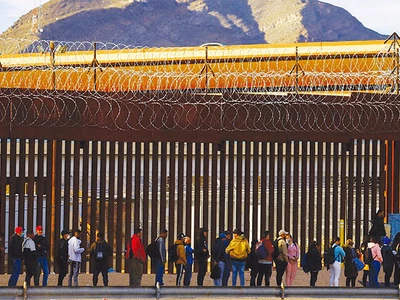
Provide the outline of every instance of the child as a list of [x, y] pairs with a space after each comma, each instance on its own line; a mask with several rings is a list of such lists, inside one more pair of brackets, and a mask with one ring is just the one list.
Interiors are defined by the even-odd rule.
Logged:
[[185, 267], [184, 284], [184, 286], [189, 286], [190, 284], [191, 279], [192, 275], [193, 255], [194, 250], [191, 246], [191, 241], [190, 237], [186, 237], [184, 241], [185, 247], [185, 251], [186, 255], [187, 263]]

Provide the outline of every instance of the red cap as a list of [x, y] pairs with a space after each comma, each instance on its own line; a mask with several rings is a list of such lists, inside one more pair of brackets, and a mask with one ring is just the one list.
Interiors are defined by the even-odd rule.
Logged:
[[25, 230], [20, 226], [19, 226], [15, 228], [15, 233], [19, 234], [23, 232]]
[[36, 231], [42, 231], [43, 229], [41, 225], [37, 225], [39, 226], [36, 226]]

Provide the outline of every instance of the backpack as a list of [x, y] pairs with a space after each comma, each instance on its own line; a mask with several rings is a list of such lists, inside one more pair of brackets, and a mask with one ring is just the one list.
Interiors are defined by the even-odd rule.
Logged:
[[179, 258], [177, 248], [178, 248], [178, 244], [175, 244], [173, 245], [169, 248], [168, 253], [169, 261], [172, 262], [176, 262]]
[[273, 244], [274, 250], [272, 255], [274, 260], [276, 260], [280, 254], [278, 244], [279, 240], [283, 239], [282, 238], [278, 238], [274, 240]]
[[306, 273], [310, 272], [310, 268], [307, 263], [307, 253], [306, 253], [304, 254], [303, 254], [301, 262], [302, 270]]
[[129, 242], [128, 242], [126, 246], [125, 257], [127, 259], [132, 259], [134, 255], [133, 252], [132, 247], [131, 249], [132, 241], [132, 237]]
[[158, 238], [152, 242], [146, 247], [145, 251], [148, 256], [152, 259], [159, 258], [160, 256], [160, 254], [157, 243], [158, 242]]
[[262, 240], [258, 242], [257, 243], [255, 247], [255, 252], [258, 259], [265, 259], [267, 257], [268, 253], [263, 240]]
[[329, 265], [334, 263], [336, 259], [334, 255], [334, 247], [330, 247], [324, 254], [324, 262], [325, 266], [329, 266]]
[[373, 257], [371, 248], [368, 248], [368, 247], [364, 250], [363, 257], [364, 263], [368, 265], [372, 264], [374, 260], [374, 257]]
[[105, 254], [103, 248], [103, 244], [101, 243], [97, 243], [96, 241], [96, 247], [94, 253], [94, 257], [96, 261], [100, 261], [104, 259], [105, 258]]

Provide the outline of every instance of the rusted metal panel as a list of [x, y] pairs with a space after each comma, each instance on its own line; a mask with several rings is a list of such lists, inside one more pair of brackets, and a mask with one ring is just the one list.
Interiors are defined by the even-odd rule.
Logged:
[[[168, 144], [166, 142], [162, 142], [161, 145], [161, 155], [160, 160], [161, 158], [160, 175], [161, 173], [160, 180], [160, 215], [159, 230], [166, 228], [167, 224], [166, 223], [167, 201], [167, 165], [168, 161], [167, 152], [167, 148]], [[157, 235], [158, 233], [157, 231], [152, 237]], [[127, 206], [127, 211], [129, 212], [130, 210]]]
[[72, 209], [73, 213], [72, 224], [72, 230], [76, 230], [76, 229], [80, 228], [79, 208], [80, 198], [79, 194], [80, 188], [80, 177], [79, 179], [80, 173], [80, 142], [78, 141], [74, 141], [74, 145], [73, 166], [73, 205]]
[[98, 202], [98, 194], [97, 190], [98, 186], [98, 180], [100, 177], [98, 173], [98, 167], [99, 159], [98, 161], [99, 148], [99, 144], [96, 140], [91, 143], [91, 178], [90, 185], [91, 183], [90, 190], [90, 233], [91, 237], [94, 237], [99, 227]]
[[28, 176], [27, 197], [27, 211], [29, 212], [27, 215], [28, 219], [27, 220], [27, 227], [29, 228], [33, 228], [34, 224], [33, 225], [33, 221], [34, 213], [29, 213], [34, 211], [34, 184], [35, 178], [34, 173], [35, 167], [34, 169], [35, 163], [35, 142], [37, 142], [33, 139], [29, 140], [28, 162]]
[[332, 153], [332, 144], [328, 142], [328, 143], [325, 144], [325, 172], [323, 172], [325, 179], [325, 187], [324, 191], [326, 196], [322, 199], [324, 203], [325, 212], [324, 219], [324, 223], [325, 229], [323, 234], [325, 239], [329, 241], [330, 240], [332, 239], [331, 230], [330, 231], [331, 227], [330, 224], [332, 219], [330, 218], [332, 205], [330, 204], [332, 203], [331, 198], [331, 187], [332, 189], [331, 180], [331, 175]]
[[[70, 211], [71, 189], [71, 175], [72, 177], [71, 168], [71, 141], [65, 141], [64, 150], [64, 157], [65, 155], [64, 162], [64, 189], [63, 206], [64, 210], [63, 219], [63, 229], [70, 230]], [[39, 153], [40, 155], [40, 150]]]
[[252, 205], [253, 209], [252, 214], [252, 236], [248, 235], [247, 235], [249, 239], [254, 240], [258, 240], [261, 234], [260, 229], [258, 224], [259, 222], [258, 215], [259, 207], [258, 209], [259, 203], [259, 143], [257, 142], [253, 142], [253, 163], [252, 170], [253, 168], [252, 177], [253, 178], [252, 185], [253, 196], [252, 199]]
[[267, 152], [268, 146], [267, 142], [262, 142], [261, 147], [261, 171], [260, 175], [261, 181], [260, 191], [261, 211], [261, 232], [266, 231], [264, 230], [269, 230], [269, 227], [267, 221], [267, 186], [268, 188], [267, 182], [268, 178], [267, 177], [267, 171], [268, 173], [267, 164], [268, 154]]
[[[301, 223], [303, 226], [300, 226], [300, 236], [304, 238], [307, 234], [306, 226], [304, 226], [304, 225], [308, 224], [307, 211], [307, 182], [308, 184], [307, 176], [308, 172], [307, 168], [308, 164], [308, 143], [304, 141], [302, 142], [301, 143]], [[308, 240], [309, 244], [313, 240], [309, 239]], [[321, 241], [317, 241], [320, 242], [321, 244]]]
[[[196, 143], [195, 146], [195, 159], [194, 157], [195, 162], [194, 177], [195, 175], [194, 188], [194, 213], [195, 211], [193, 218], [194, 228], [200, 228], [200, 214], [205, 212], [206, 208], [201, 206], [200, 192], [201, 186], [201, 172], [202, 148], [202, 144], [200, 143]], [[186, 235], [191, 235], [191, 233], [187, 231]], [[205, 183], [203, 180], [203, 185], [204, 187]], [[204, 226], [207, 227], [209, 226]]]
[[379, 173], [380, 177], [379, 178], [379, 196], [376, 202], [372, 202], [371, 210], [373, 215], [377, 212], [378, 209], [384, 209], [388, 213], [388, 206], [389, 192], [390, 188], [389, 186], [391, 181], [389, 180], [390, 162], [390, 158], [388, 150], [390, 150], [390, 145], [391, 141], [387, 141], [381, 140], [379, 143], [380, 152]]
[[[150, 144], [146, 142], [147, 143], [143, 143], [143, 177], [144, 181], [143, 182], [143, 190], [142, 209], [142, 220], [143, 224], [142, 229], [144, 233], [142, 237], [142, 241], [144, 245], [148, 245], [148, 236], [150, 232], [149, 220], [150, 212], [150, 208], [149, 204], [150, 198], [149, 199], [150, 179]], [[143, 265], [143, 271], [146, 271], [146, 267]]]
[[[130, 238], [133, 234], [132, 229], [133, 222], [132, 221], [132, 216], [133, 204], [132, 206], [133, 198], [133, 180], [134, 182], [133, 173], [133, 145], [131, 142], [127, 142], [126, 161], [126, 200], [125, 207], [126, 205], [125, 218], [125, 228], [124, 233], [125, 231], [124, 239], [123, 241], [125, 246], [130, 242]], [[128, 271], [128, 266], [127, 268], [126, 260], [122, 260], [125, 262], [124, 271]]]
[[57, 171], [55, 164], [56, 155], [57, 154], [53, 152], [56, 151], [56, 147], [57, 142], [55, 140], [51, 141], [47, 141], [47, 160], [46, 158], [47, 166], [46, 165], [47, 173], [47, 181], [46, 190], [47, 188], [46, 196], [46, 200], [45, 204], [46, 206], [44, 218], [45, 219], [42, 223], [45, 233], [49, 238], [52, 234], [52, 221], [53, 213], [52, 215], [53, 205], [53, 198], [55, 195], [55, 190], [53, 194], [54, 187], [53, 186], [53, 178], [55, 178]]
[[284, 224], [284, 228], [288, 228], [287, 229], [289, 232], [291, 227], [290, 220], [290, 219], [293, 214], [292, 210], [294, 208], [291, 204], [292, 199], [291, 194], [291, 189], [292, 185], [291, 181], [291, 177], [293, 173], [292, 168], [292, 162], [291, 158], [292, 154], [292, 142], [289, 141], [285, 143], [285, 182], [284, 187], [285, 191], [284, 195], [285, 203], [285, 211]]
[[[118, 168], [116, 173], [118, 174], [117, 181], [117, 213], [115, 214], [116, 218], [116, 225], [115, 238], [116, 242], [115, 249], [117, 254], [123, 253], [123, 241], [126, 233], [123, 227], [123, 217], [126, 221], [126, 212], [124, 215], [124, 208], [126, 209], [126, 206], [124, 207], [124, 203], [126, 203], [126, 194], [124, 198], [124, 184], [125, 180], [124, 176], [125, 174], [124, 170], [125, 148], [125, 142], [119, 142], [118, 145], [118, 165], [117, 163]], [[122, 267], [122, 259], [121, 255], [116, 255], [116, 271], [121, 273]]]
[[[339, 164], [340, 160], [339, 153], [339, 145], [338, 143], [334, 143], [333, 148], [333, 172], [332, 193], [332, 212], [333, 220], [338, 220], [339, 212]], [[338, 227], [336, 226], [332, 226], [332, 238], [338, 236]]]
[[219, 200], [219, 225], [217, 228], [217, 233], [225, 228], [226, 210], [226, 193], [225, 195], [226, 189], [226, 164], [227, 160], [226, 153], [226, 141], [222, 141], [220, 144], [220, 150], [219, 148], [220, 157], [219, 155], [220, 162], [220, 166], [219, 175], [220, 179]]
[[[19, 164], [19, 168], [17, 184], [18, 185], [17, 190], [18, 195], [19, 193], [18, 200], [18, 223], [20, 224], [24, 224], [25, 218], [24, 214], [25, 210], [24, 203], [25, 198], [25, 180], [26, 176], [25, 172], [26, 168], [26, 140], [24, 139], [20, 139], [19, 142], [19, 154], [18, 158]], [[33, 228], [26, 228], [29, 230], [33, 230]]]
[[[364, 164], [363, 163], [364, 170], [364, 174], [363, 197], [362, 201], [363, 209], [363, 230], [360, 234], [362, 239], [368, 234], [369, 224], [369, 219], [370, 199], [370, 189], [372, 194], [374, 193], [372, 176], [370, 176], [370, 163], [375, 164], [372, 160], [371, 151], [371, 147], [374, 148], [374, 141], [367, 140], [365, 145]], [[375, 144], [375, 150], [376, 148], [376, 142]], [[371, 201], [375, 201], [372, 198]], [[376, 179], [377, 174], [375, 174]], [[376, 187], [375, 192], [376, 194]]]
[[[295, 141], [297, 142], [293, 142], [293, 199], [293, 207], [292, 209], [293, 213], [293, 217], [292, 228], [293, 238], [298, 242], [300, 238], [300, 231], [299, 233], [300, 226], [298, 226], [299, 222], [299, 197], [300, 179], [299, 172], [300, 166], [299, 162], [300, 158], [299, 147], [299, 142]], [[300, 247], [302, 251], [301, 253], [304, 253], [306, 244], [301, 242]]]
[[[236, 219], [235, 226], [238, 227], [242, 227], [243, 216], [242, 209], [243, 198], [242, 197], [243, 190], [242, 185], [244, 180], [243, 177], [243, 142], [238, 140], [237, 145], [237, 166], [236, 177], [237, 175], [236, 184], [236, 199], [235, 197], [236, 205]], [[228, 229], [232, 230], [233, 226]]]
[[142, 158], [141, 147], [142, 143], [136, 142], [135, 145], [135, 181], [134, 186], [135, 184], [134, 191], [134, 227], [137, 228], [141, 226], [142, 226], [140, 218], [141, 204], [141, 175], [142, 165], [141, 167]]
[[250, 224], [250, 200], [251, 198], [250, 189], [251, 171], [250, 173], [251, 167], [251, 142], [245, 142], [245, 169], [244, 180], [245, 184], [244, 191], [244, 229], [238, 228], [245, 232], [245, 234], [248, 238], [249, 234], [249, 228], [248, 224]]
[[[114, 174], [116, 174], [115, 170], [116, 150], [116, 142], [109, 142], [109, 165], [108, 188], [108, 197], [107, 220], [108, 225], [107, 228], [107, 236], [108, 242], [111, 248], [115, 250], [115, 223], [114, 225], [116, 215], [115, 204], [115, 178]], [[115, 268], [117, 267], [113, 264], [111, 264], [110, 267]]]
[[276, 188], [277, 194], [275, 202], [276, 204], [276, 229], [277, 231], [283, 228], [284, 212], [283, 191], [283, 143], [279, 142], [278, 144], [277, 165], [277, 186]]
[[[16, 140], [11, 138], [10, 143], [10, 159], [9, 192], [10, 192], [9, 197], [9, 219], [8, 236], [10, 237], [13, 235], [15, 227], [20, 225], [23, 226], [23, 224], [15, 224], [16, 209], [15, 205], [16, 193], [16, 160], [17, 162], [16, 155]], [[11, 274], [12, 268], [12, 263], [10, 257], [8, 257], [8, 273]]]
[[[192, 181], [193, 171], [192, 173], [193, 167], [193, 143], [187, 143], [186, 158], [186, 175], [185, 173], [186, 181], [186, 185], [185, 206], [186, 210], [185, 217], [186, 215], [185, 222], [185, 226], [183, 231], [186, 235], [190, 234], [193, 220], [192, 213], [193, 198], [192, 193]], [[195, 210], [195, 213], [198, 214], [198, 210]]]
[[276, 147], [275, 143], [271, 142], [269, 144], [269, 179], [268, 210], [268, 227], [271, 233], [270, 236], [273, 237], [277, 234], [277, 230], [280, 230], [275, 227], [275, 219], [276, 221], [275, 214], [275, 197], [274, 193], [275, 189], [275, 179], [276, 177], [275, 172], [275, 168]]
[[392, 184], [393, 188], [393, 208], [390, 213], [399, 213], [399, 184], [400, 184], [399, 180], [400, 160], [400, 142], [396, 141], [395, 140], [394, 151], [394, 169], [395, 167], [394, 175], [394, 179]]
[[106, 226], [106, 189], [107, 167], [107, 142], [101, 142], [101, 146], [100, 167], [100, 198], [99, 219], [99, 231], [105, 232]]
[[348, 225], [347, 228], [347, 234], [349, 237], [353, 237], [354, 231], [354, 222], [353, 224], [354, 218], [354, 163], [355, 155], [354, 151], [355, 145], [355, 140], [352, 140], [350, 144], [348, 156], [348, 166], [349, 164], [348, 173], [348, 182], [347, 187], [348, 191], [347, 198], [347, 203], [344, 203], [346, 206]]
[[[174, 242], [174, 238], [177, 234], [175, 230], [175, 226], [176, 220], [180, 217], [176, 215], [176, 208], [175, 210], [176, 202], [176, 151], [177, 143], [171, 142], [169, 145], [170, 160], [169, 161], [169, 181], [168, 185], [169, 215], [168, 224], [169, 222], [168, 233], [168, 242], [170, 246]], [[168, 273], [173, 273], [173, 263], [169, 262], [168, 265]], [[157, 237], [153, 237], [154, 240]], [[178, 153], [179, 155], [179, 150]]]
[[159, 161], [158, 163], [159, 157], [159, 144], [156, 142], [152, 142], [152, 155], [151, 160], [152, 164], [151, 185], [151, 236], [156, 236], [158, 231], [159, 231], [158, 226], [159, 223], [158, 220], [159, 211], [158, 198], [159, 182], [158, 177]]
[[[6, 174], [7, 166], [7, 147], [8, 143], [7, 139], [0, 139], [1, 145], [0, 168], [0, 217], [0, 232], [4, 234], [6, 233], [6, 198], [7, 172]], [[5, 260], [4, 256], [0, 262], [0, 273], [3, 274], [5, 270]], [[5, 248], [5, 238], [2, 238], [0, 242], [0, 247]]]
[[209, 194], [210, 188], [210, 143], [205, 143], [204, 146], [204, 154], [203, 175], [203, 218], [202, 222], [200, 226], [209, 228], [210, 214], [209, 208], [210, 198]]
[[233, 141], [229, 141], [228, 143], [229, 147], [228, 160], [228, 189], [227, 187], [228, 193], [227, 200], [228, 206], [227, 208], [228, 212], [228, 219], [227, 226], [223, 228], [220, 229], [220, 231], [225, 230], [225, 228], [233, 228], [234, 220], [234, 201], [235, 175], [234, 166], [235, 168], [235, 142]]
[[[82, 142], [81, 147], [83, 148], [82, 157], [82, 198], [81, 229], [83, 233], [81, 239], [83, 245], [87, 245], [94, 241], [95, 241], [95, 236], [90, 236], [90, 230], [87, 229], [92, 225], [89, 223], [88, 212], [89, 206], [88, 202], [89, 188], [89, 142]], [[86, 263], [82, 263], [82, 271], [86, 273]], [[61, 157], [61, 151], [60, 153]], [[58, 154], [57, 157], [58, 159]], [[116, 173], [111, 173], [114, 174]]]
[[[55, 212], [54, 221], [54, 227], [51, 228], [49, 237], [50, 243], [52, 247], [50, 251], [50, 258], [53, 259], [57, 256], [58, 242], [60, 236], [61, 228], [60, 230], [61, 224], [61, 217], [62, 213], [61, 209], [62, 205], [61, 206], [62, 200], [61, 196], [62, 194], [62, 184], [61, 180], [62, 174], [60, 166], [62, 166], [63, 162], [63, 148], [62, 141], [57, 141], [56, 148], [56, 165], [54, 166], [56, 171], [55, 178], [55, 197], [54, 202], [55, 206], [54, 208]], [[55, 270], [58, 271], [58, 269]]]
[[308, 197], [309, 209], [308, 214], [309, 212], [308, 222], [309, 226], [308, 235], [309, 240], [311, 241], [315, 239], [315, 235], [314, 234], [316, 225], [315, 220], [315, 161], [316, 157], [315, 152], [316, 143], [314, 142], [309, 142], [309, 147], [310, 145], [309, 152], [309, 183], [308, 187], [309, 191]]
[[[185, 145], [182, 141], [181, 143], [178, 143], [178, 174], [177, 178], [178, 182], [178, 192], [177, 199], [178, 203], [177, 210], [177, 217], [176, 221], [177, 225], [177, 232], [181, 232], [183, 231], [183, 227], [184, 205], [184, 164], [185, 150], [184, 152]], [[174, 239], [176, 236], [175, 234]]]
[[[317, 160], [317, 171], [316, 175], [317, 189], [316, 206], [317, 204], [316, 215], [317, 224], [323, 224], [323, 211], [322, 204], [323, 200], [322, 196], [323, 186], [323, 172], [324, 150], [324, 143], [322, 142], [318, 142], [317, 145], [318, 149]], [[322, 241], [322, 230], [317, 230], [316, 235], [316, 239], [320, 241], [321, 239]], [[325, 224], [325, 227], [327, 227], [327, 224]]]
[[355, 215], [355, 231], [353, 236], [347, 236], [355, 241], [356, 246], [360, 244], [360, 234], [363, 230], [362, 229], [363, 227], [361, 223], [362, 195], [361, 196], [363, 178], [364, 178], [362, 171], [362, 166], [363, 154], [366, 144], [364, 140], [357, 140], [356, 160], [355, 169], [355, 205], [353, 208]]

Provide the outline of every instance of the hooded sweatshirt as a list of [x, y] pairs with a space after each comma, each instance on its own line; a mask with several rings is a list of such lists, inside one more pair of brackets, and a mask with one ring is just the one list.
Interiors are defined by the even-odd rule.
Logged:
[[229, 244], [225, 250], [226, 253], [229, 254], [232, 259], [237, 260], [245, 260], [250, 252], [250, 247], [248, 241], [244, 236], [238, 235], [237, 235]]
[[176, 264], [181, 264], [186, 265], [187, 263], [186, 255], [185, 250], [185, 246], [182, 240], [176, 240], [174, 244], [177, 245], [178, 261], [177, 259]]
[[368, 244], [368, 248], [371, 248], [372, 258], [373, 256], [374, 261], [379, 261], [381, 264], [383, 261], [382, 255], [381, 253], [381, 249], [379, 245], [379, 244], [373, 242], [369, 242]]

